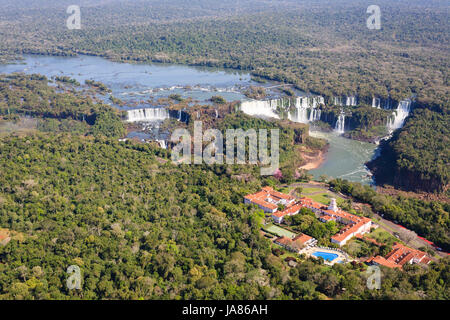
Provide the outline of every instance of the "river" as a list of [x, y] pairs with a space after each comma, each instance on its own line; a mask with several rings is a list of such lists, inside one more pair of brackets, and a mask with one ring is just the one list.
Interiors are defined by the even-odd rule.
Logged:
[[[25, 55], [24, 60], [16, 64], [0, 65], [0, 73], [24, 72], [29, 74], [34, 73], [42, 74], [50, 78], [54, 76], [68, 76], [83, 84], [85, 80], [93, 80], [102, 82], [110, 88], [113, 96], [127, 102], [125, 107], [114, 106], [124, 110], [142, 107], [148, 107], [159, 98], [165, 98], [172, 94], [178, 94], [184, 98], [192, 98], [195, 102], [205, 104], [213, 95], [220, 95], [228, 101], [243, 100], [247, 99], [242, 92], [251, 85], [268, 87], [272, 87], [274, 83], [269, 82], [262, 84], [253, 81], [248, 73], [214, 68], [164, 64], [133, 64], [113, 62], [103, 58], [90, 56], [60, 57], [33, 55]], [[330, 177], [341, 178], [364, 183], [372, 183], [372, 179], [367, 176], [369, 172], [363, 164], [372, 158], [376, 149], [374, 145], [344, 138], [335, 133], [313, 132], [312, 136], [323, 138], [329, 141], [330, 146], [326, 161], [317, 169], [309, 171], [317, 178], [324, 174]], [[268, 89], [269, 94], [277, 94], [274, 90]], [[105, 102], [109, 103], [108, 96], [104, 96]]]
[[324, 162], [319, 168], [309, 171], [315, 178], [319, 178], [322, 175], [326, 175], [329, 177], [346, 179], [350, 181], [360, 182], [366, 184], [372, 184], [374, 183], [369, 171], [364, 164], [374, 157], [377, 146], [370, 143], [353, 140], [345, 138], [334, 132], [330, 132], [310, 131], [310, 135], [314, 137], [326, 139], [330, 145], [328, 151], [326, 160]]

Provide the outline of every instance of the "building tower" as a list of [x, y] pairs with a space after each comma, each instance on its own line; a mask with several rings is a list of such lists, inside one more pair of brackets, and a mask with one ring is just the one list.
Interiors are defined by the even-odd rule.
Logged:
[[336, 200], [335, 198], [331, 198], [330, 204], [328, 208], [328, 209], [332, 211], [337, 212], [338, 208], [337, 205]]

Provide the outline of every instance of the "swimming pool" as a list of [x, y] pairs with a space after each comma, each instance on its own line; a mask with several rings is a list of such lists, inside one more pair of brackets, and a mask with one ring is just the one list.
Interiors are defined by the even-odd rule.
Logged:
[[325, 260], [327, 261], [331, 261], [337, 258], [338, 256], [338, 254], [326, 252], [317, 251], [312, 254], [312, 255], [316, 257], [321, 257]]

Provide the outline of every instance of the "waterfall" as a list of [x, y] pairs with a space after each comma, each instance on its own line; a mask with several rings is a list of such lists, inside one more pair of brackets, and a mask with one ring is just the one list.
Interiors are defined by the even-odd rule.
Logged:
[[182, 115], [181, 110], [178, 110], [178, 119], [176, 120], [181, 121], [182, 117]]
[[356, 106], [357, 104], [357, 100], [355, 96], [347, 96], [346, 99], [346, 106]]
[[279, 117], [276, 113], [277, 108], [279, 107], [287, 110], [287, 118], [292, 121], [302, 123], [307, 123], [320, 120], [321, 112], [319, 108], [319, 104], [324, 104], [324, 98], [319, 96], [320, 97], [299, 97], [288, 99], [284, 98], [264, 101], [255, 100], [242, 102], [240, 109], [245, 113], [251, 115], [256, 115], [269, 117], [273, 117], [279, 119]]
[[218, 111], [219, 110], [215, 109], [215, 118], [217, 119], [219, 116]]
[[387, 125], [388, 129], [393, 131], [402, 127], [406, 118], [409, 114], [410, 110], [411, 102], [410, 100], [404, 100], [399, 102], [397, 109], [393, 112], [391, 117], [388, 119], [388, 123]]
[[310, 122], [314, 121], [314, 115], [315, 109], [314, 107], [310, 110], [309, 121]]
[[169, 118], [169, 115], [166, 109], [162, 108], [144, 108], [142, 109], [138, 109], [128, 110], [127, 113], [128, 117], [127, 121], [130, 122], [137, 122], [142, 121], [146, 122], [151, 121], [159, 121], [164, 120]]
[[320, 119], [321, 113], [321, 109], [313, 107], [313, 108], [310, 109], [309, 120], [309, 122], [319, 121]]
[[243, 101], [240, 108], [243, 112], [249, 115], [256, 115], [276, 118], [279, 119], [279, 117], [275, 112], [276, 109], [278, 104], [278, 100], [269, 100], [265, 101], [253, 100], [251, 101]]
[[156, 140], [156, 142], [158, 142], [161, 148], [166, 149], [167, 149], [167, 145], [165, 140]]
[[341, 134], [343, 134], [345, 131], [345, 114], [341, 109], [341, 112], [336, 123], [335, 127], [335, 131]]
[[381, 102], [380, 98], [377, 98], [373, 97], [372, 103], [372, 107], [375, 108], [376, 108], [380, 109], [381, 107]]
[[296, 119], [293, 120], [296, 122], [305, 123], [309, 123], [308, 114], [308, 110], [309, 106], [307, 97], [297, 97], [295, 102], [296, 112]]
[[321, 109], [316, 109], [315, 112], [314, 121], [319, 121], [321, 118]]
[[317, 97], [318, 103], [319, 104], [325, 105], [323, 104], [325, 104], [325, 100], [324, 97], [321, 96]]
[[334, 105], [338, 106], [342, 106], [343, 105], [342, 101], [342, 97], [334, 97]]

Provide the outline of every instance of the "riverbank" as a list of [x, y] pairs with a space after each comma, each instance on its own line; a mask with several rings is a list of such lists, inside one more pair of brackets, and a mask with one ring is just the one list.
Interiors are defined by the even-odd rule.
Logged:
[[340, 178], [356, 182], [360, 182], [364, 184], [373, 184], [372, 176], [365, 164], [374, 157], [377, 146], [373, 144], [349, 139], [342, 136], [334, 132], [310, 131], [309, 136], [324, 139], [328, 142], [328, 148], [323, 162], [319, 163], [319, 159], [316, 159], [316, 165], [319, 164], [319, 166], [309, 171], [317, 180], [324, 174], [329, 178]]
[[326, 156], [328, 147], [327, 149], [317, 151], [312, 153], [304, 151], [300, 152], [301, 157], [307, 162], [298, 169], [302, 170], [310, 170], [317, 169], [326, 161], [327, 157]]

